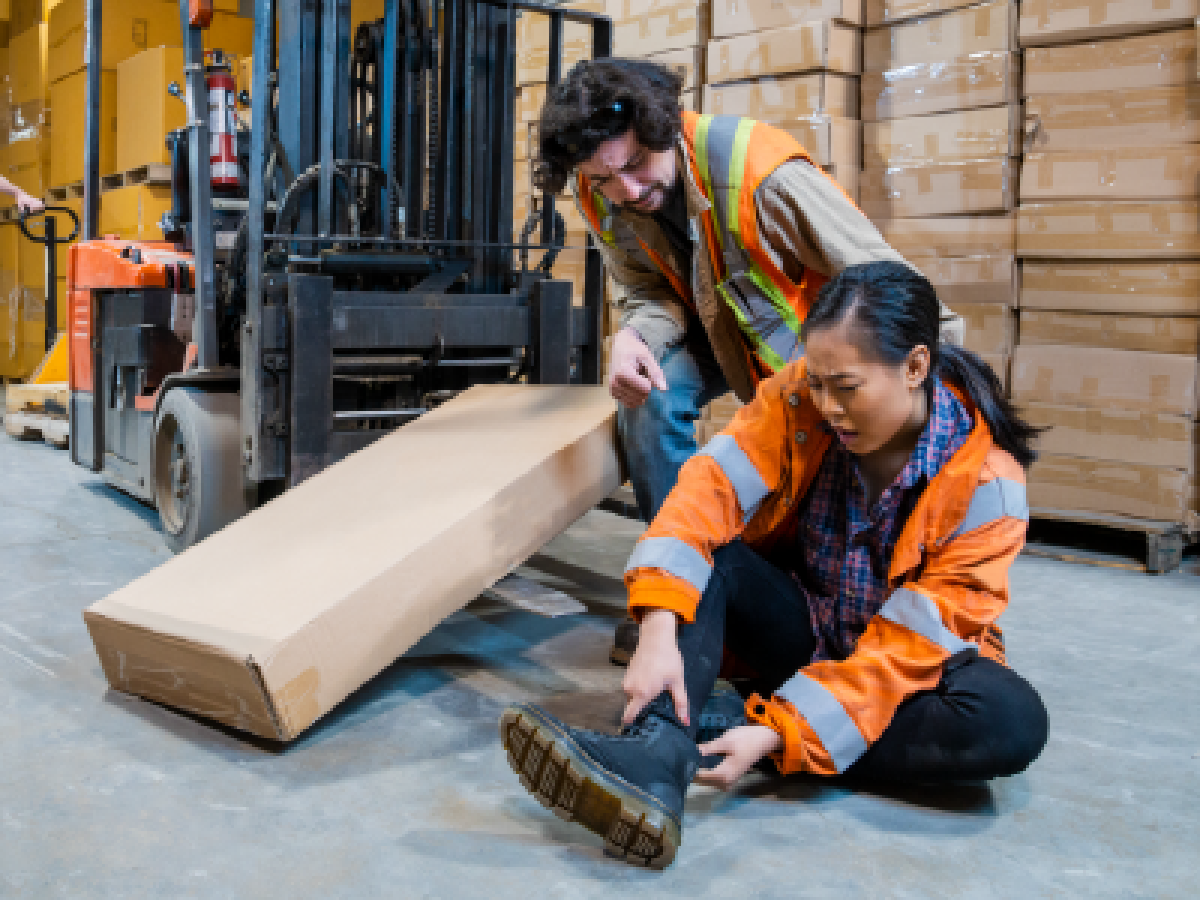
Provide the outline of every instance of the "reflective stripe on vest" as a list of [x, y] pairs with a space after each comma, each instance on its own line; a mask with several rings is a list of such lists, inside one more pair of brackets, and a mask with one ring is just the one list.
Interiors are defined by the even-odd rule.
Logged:
[[944, 623], [939, 609], [929, 597], [920, 592], [901, 587], [893, 592], [878, 613], [881, 618], [917, 633], [939, 646], [951, 655], [976, 646], [955, 635]]
[[868, 744], [854, 721], [837, 698], [823, 685], [801, 672], [791, 678], [774, 693], [791, 703], [812, 728], [825, 748], [838, 772], [845, 772], [868, 748]]
[[701, 115], [697, 119], [693, 144], [696, 162], [706, 191], [713, 205], [713, 218], [726, 277], [716, 288], [734, 313], [742, 330], [756, 352], [771, 369], [776, 371], [803, 355], [800, 321], [788, 300], [774, 283], [746, 253], [742, 240], [739, 209], [751, 133], [757, 124], [754, 120], [732, 116]]
[[713, 566], [698, 550], [680, 539], [672, 537], [648, 537], [639, 541], [627, 563], [625, 572], [642, 567], [656, 568], [688, 582], [702, 594], [713, 571]]
[[1029, 517], [1026, 488], [1021, 482], [998, 477], [976, 487], [963, 520], [950, 536], [950, 540], [964, 533], [975, 530], [1001, 518], [1009, 517], [1028, 521]]
[[746, 522], [751, 518], [759, 505], [768, 492], [768, 486], [757, 468], [745, 453], [732, 435], [726, 434], [719, 434], [710, 440], [697, 454], [711, 457], [720, 467], [725, 476], [732, 486], [743, 513], [743, 518]]

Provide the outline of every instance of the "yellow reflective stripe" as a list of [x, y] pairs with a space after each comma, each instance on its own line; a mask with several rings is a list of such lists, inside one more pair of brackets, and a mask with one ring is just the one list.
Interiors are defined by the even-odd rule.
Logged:
[[743, 118], [739, 122], [735, 133], [728, 174], [726, 212], [729, 232], [736, 238], [740, 238], [739, 216], [740, 206], [740, 195], [743, 183], [746, 159], [751, 133], [756, 124], [754, 120]]
[[[710, 164], [708, 157], [708, 141], [709, 131], [713, 118], [712, 114], [705, 114], [698, 117], [693, 142], [693, 149], [706, 196], [712, 198], [714, 195], [711, 181]], [[713, 229], [716, 236], [719, 251], [723, 249], [723, 241], [721, 235], [721, 229]]]
[[601, 234], [605, 241], [611, 245], [615, 245], [615, 231], [611, 228], [605, 228], [603, 223], [607, 222], [611, 223], [611, 218], [606, 201], [598, 191], [592, 190], [592, 199], [601, 227]]

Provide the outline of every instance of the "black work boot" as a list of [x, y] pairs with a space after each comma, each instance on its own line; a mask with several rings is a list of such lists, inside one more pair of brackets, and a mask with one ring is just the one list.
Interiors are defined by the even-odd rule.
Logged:
[[631, 618], [627, 618], [617, 625], [614, 634], [614, 642], [610, 652], [610, 660], [614, 665], [623, 666], [628, 665], [637, 648], [640, 631], [639, 624]]
[[671, 863], [680, 844], [685, 793], [700, 764], [695, 742], [673, 721], [652, 713], [615, 736], [567, 726], [535, 705], [519, 704], [507, 708], [500, 720], [501, 739], [511, 765], [525, 787], [545, 806], [567, 821], [575, 821], [604, 839], [607, 852], [633, 864], [662, 868]]
[[697, 729], [696, 744], [705, 744], [717, 739], [727, 731], [750, 723], [745, 715], [745, 702], [732, 684], [720, 678], [715, 684], [711, 693], [704, 704], [697, 721]]

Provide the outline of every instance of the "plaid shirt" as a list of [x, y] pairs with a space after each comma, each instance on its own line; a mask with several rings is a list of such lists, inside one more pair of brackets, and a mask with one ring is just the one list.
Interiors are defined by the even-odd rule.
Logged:
[[936, 381], [931, 415], [907, 464], [869, 510], [866, 487], [853, 455], [836, 438], [825, 457], [806, 498], [807, 507], [801, 513], [797, 535], [798, 553], [795, 577], [807, 597], [817, 646], [813, 661], [848, 658], [863, 631], [888, 598], [887, 574], [894, 547], [903, 527], [926, 485], [964, 444], [973, 427], [973, 419], [965, 407], [940, 381]]

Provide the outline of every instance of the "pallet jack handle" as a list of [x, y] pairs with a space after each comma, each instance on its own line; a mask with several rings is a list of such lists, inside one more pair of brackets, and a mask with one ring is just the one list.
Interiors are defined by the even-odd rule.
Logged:
[[[52, 349], [56, 335], [57, 325], [56, 291], [57, 283], [57, 245], [72, 243], [78, 237], [80, 230], [80, 221], [74, 210], [67, 207], [49, 206], [40, 211], [31, 213], [25, 208], [21, 209], [18, 219], [18, 227], [23, 235], [32, 242], [44, 245], [46, 254], [45, 271], [45, 341], [47, 353]], [[69, 236], [61, 238], [57, 236], [57, 219], [48, 213], [66, 212], [73, 220], [74, 228]], [[38, 216], [43, 216], [43, 226], [40, 233], [31, 232], [27, 226], [27, 219]]]

